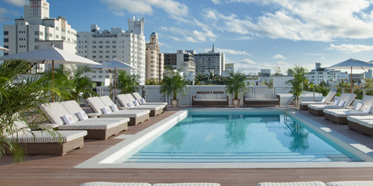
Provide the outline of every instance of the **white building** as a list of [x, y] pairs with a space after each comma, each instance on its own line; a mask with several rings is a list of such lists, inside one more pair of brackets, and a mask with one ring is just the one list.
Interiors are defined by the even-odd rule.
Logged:
[[161, 81], [163, 79], [164, 63], [164, 54], [160, 53], [160, 49], [158, 41], [158, 35], [154, 32], [153, 32], [150, 37], [150, 42], [146, 44], [146, 79], [153, 79]]
[[234, 63], [226, 63], [225, 66], [225, 70], [223, 72], [222, 77], [229, 77], [231, 72], [235, 73], [234, 72]]
[[196, 52], [193, 50], [177, 50], [177, 53], [165, 53], [164, 56], [164, 66], [170, 66], [174, 69], [176, 69], [183, 73], [183, 76], [190, 81], [194, 81], [195, 73], [196, 69], [194, 61], [193, 56]]
[[194, 54], [194, 62], [196, 66], [196, 74], [200, 74], [204, 75], [206, 74], [213, 73], [217, 75], [222, 76], [225, 69], [225, 55], [224, 53], [216, 52], [213, 44], [212, 50], [207, 53], [204, 53]]
[[[33, 51], [31, 50], [39, 49], [40, 45], [40, 42], [47, 41], [62, 41], [70, 43], [71, 49], [67, 49], [70, 51], [76, 52], [76, 31], [69, 25], [64, 17], [59, 16], [57, 19], [49, 17], [49, 3], [45, 0], [30, 0], [30, 2], [24, 6], [24, 16], [19, 19], [15, 19], [15, 25], [4, 25], [4, 47], [9, 49], [9, 51], [5, 51], [4, 55], [14, 54], [22, 52]], [[43, 65], [39, 65], [39, 69], [43, 71]]]
[[[145, 37], [143, 33], [144, 25], [144, 18], [137, 20], [133, 16], [133, 20], [128, 19], [128, 30], [124, 32], [123, 29], [113, 27], [110, 31], [106, 30], [100, 32], [100, 28], [96, 25], [91, 25], [91, 30], [88, 32], [78, 32], [78, 41], [77, 54], [97, 62], [103, 62], [115, 59], [115, 58], [138, 68], [138, 70], [131, 70], [131, 73], [140, 75], [140, 83], [142, 86], [145, 82], [146, 71], [145, 52]], [[96, 82], [104, 82], [105, 78], [109, 78], [109, 71], [94, 70], [92, 73], [87, 73], [87, 76]]]
[[336, 85], [339, 81], [343, 80], [348, 81], [350, 80], [350, 77], [348, 73], [346, 72], [342, 72], [339, 70], [331, 69], [321, 68], [321, 63], [316, 63], [316, 65], [315, 69], [312, 69], [311, 72], [306, 75], [306, 78], [311, 82], [314, 84], [319, 84], [322, 82], [324, 82], [330, 85]]

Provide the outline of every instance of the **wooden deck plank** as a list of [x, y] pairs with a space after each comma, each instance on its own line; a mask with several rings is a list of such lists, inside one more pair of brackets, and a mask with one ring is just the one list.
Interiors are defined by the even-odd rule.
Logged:
[[[18, 164], [12, 164], [11, 159], [7, 157], [0, 159], [0, 185], [7, 185], [11, 186], [16, 185], [54, 185], [58, 186], [73, 185], [78, 185], [85, 182], [96, 181], [127, 182], [167, 183], [178, 182], [217, 182], [224, 186], [240, 186], [255, 185], [260, 182], [267, 181], [274, 181], [278, 182], [291, 181], [305, 181], [318, 180], [322, 181], [355, 180], [373, 180], [371, 175], [373, 168], [339, 168], [279, 169], [74, 169], [73, 167], [83, 162], [116, 144], [123, 140], [111, 137], [107, 140], [86, 140], [83, 148], [75, 150], [63, 156], [29, 156], [25, 162]], [[343, 134], [351, 136], [353, 139], [373, 147], [373, 140], [357, 133], [344, 128], [345, 126], [340, 126], [329, 123], [323, 119], [302, 112], [302, 114], [315, 120], [323, 123]], [[156, 117], [151, 117], [150, 120], [135, 126], [130, 126], [128, 131], [125, 131], [120, 134], [134, 134], [156, 123], [180, 110], [171, 108], [161, 115]]]

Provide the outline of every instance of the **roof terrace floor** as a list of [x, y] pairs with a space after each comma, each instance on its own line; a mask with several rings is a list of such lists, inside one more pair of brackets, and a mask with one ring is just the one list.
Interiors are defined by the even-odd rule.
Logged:
[[[317, 180], [326, 182], [331, 181], [356, 180], [373, 180], [372, 174], [373, 168], [302, 168], [280, 169], [75, 169], [72, 168], [123, 140], [112, 137], [106, 140], [86, 140], [83, 148], [72, 151], [63, 156], [28, 156], [25, 162], [18, 164], [12, 164], [10, 157], [0, 158], [0, 185], [65, 185], [78, 185], [85, 182], [96, 181], [127, 182], [169, 183], [176, 182], [215, 182], [219, 183], [223, 186], [255, 185], [260, 182], [267, 181], [281, 182], [288, 181], [306, 181]], [[304, 111], [300, 111], [301, 114], [312, 119], [373, 149], [373, 139], [350, 130], [345, 126], [336, 125], [326, 120], [322, 117], [316, 117]], [[134, 134], [150, 126], [175, 113], [182, 108], [169, 108], [165, 113], [155, 117], [152, 116], [150, 120], [136, 126], [130, 126], [128, 131], [125, 131], [120, 134]]]

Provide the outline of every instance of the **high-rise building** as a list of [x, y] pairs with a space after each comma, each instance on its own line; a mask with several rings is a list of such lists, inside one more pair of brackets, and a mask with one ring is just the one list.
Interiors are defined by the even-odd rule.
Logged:
[[[49, 3], [45, 0], [30, 0], [29, 3], [24, 6], [24, 17], [15, 20], [15, 25], [4, 25], [4, 47], [9, 49], [9, 51], [5, 51], [3, 55], [15, 54], [17, 53], [31, 51], [40, 48], [40, 42], [47, 41], [61, 41], [69, 43], [73, 48], [74, 54], [76, 51], [76, 38], [77, 40], [76, 31], [67, 22], [65, 18], [60, 16], [57, 18], [49, 18]], [[43, 70], [43, 65], [39, 65], [39, 69]]]
[[194, 81], [195, 73], [195, 65], [193, 56], [196, 52], [193, 50], [177, 50], [177, 53], [165, 53], [164, 56], [164, 66], [169, 66], [180, 71], [186, 79], [191, 80], [189, 81]]
[[216, 51], [213, 44], [212, 50], [207, 53], [204, 53], [194, 54], [194, 62], [196, 66], [196, 74], [202, 74], [202, 75], [206, 74], [213, 73], [220, 76], [222, 75], [224, 70], [225, 70], [225, 54]]
[[[77, 54], [97, 62], [103, 62], [115, 59], [122, 61], [138, 68], [138, 70], [131, 70], [131, 74], [138, 74], [140, 77], [140, 83], [142, 86], [145, 82], [146, 71], [145, 52], [145, 36], [143, 35], [144, 23], [144, 18], [137, 20], [133, 16], [133, 20], [128, 19], [128, 30], [124, 31], [120, 28], [113, 27], [110, 31], [106, 30], [100, 32], [100, 28], [96, 25], [91, 25], [91, 30], [88, 32], [78, 32], [78, 41]], [[105, 81], [105, 78], [109, 78], [109, 71], [95, 70], [93, 72], [85, 74], [94, 81], [99, 82]]]
[[163, 79], [164, 61], [164, 54], [160, 53], [160, 49], [158, 41], [158, 36], [154, 31], [150, 36], [150, 42], [146, 44], [146, 79], [153, 79], [161, 81]]

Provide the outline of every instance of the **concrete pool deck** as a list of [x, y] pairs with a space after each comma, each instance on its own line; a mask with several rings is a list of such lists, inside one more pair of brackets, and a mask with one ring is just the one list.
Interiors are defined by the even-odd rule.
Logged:
[[[260, 169], [175, 169], [74, 169], [74, 167], [118, 143], [126, 139], [118, 139], [112, 137], [105, 141], [95, 140], [85, 140], [85, 146], [81, 149], [75, 150], [63, 156], [29, 156], [26, 161], [20, 164], [12, 164], [11, 159], [7, 157], [0, 159], [0, 185], [45, 185], [49, 184], [58, 185], [78, 185], [83, 182], [92, 181], [134, 182], [147, 182], [152, 183], [169, 182], [217, 182], [223, 185], [255, 185], [260, 182], [267, 181], [301, 181], [318, 180], [326, 182], [331, 181], [356, 180], [373, 180], [372, 176], [373, 168], [365, 168], [361, 167], [349, 168], [282, 168]], [[373, 139], [350, 130], [345, 126], [336, 125], [326, 120], [322, 117], [316, 117], [306, 112], [301, 111], [299, 114], [303, 115], [310, 119], [314, 120], [337, 132], [346, 136], [360, 143], [368, 148], [373, 149]], [[159, 117], [153, 117], [148, 121], [137, 126], [130, 126], [129, 130], [121, 133], [125, 135], [137, 133], [173, 114], [182, 108], [171, 108]]]

